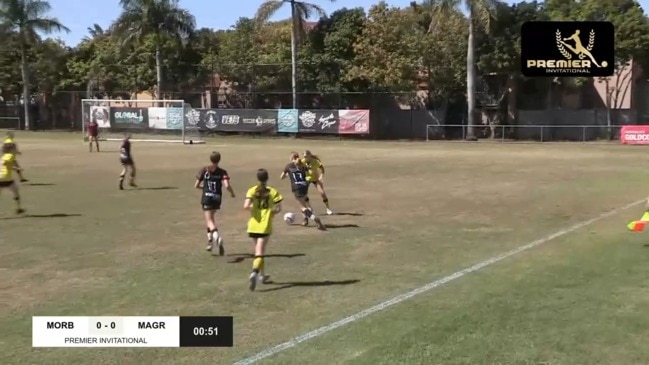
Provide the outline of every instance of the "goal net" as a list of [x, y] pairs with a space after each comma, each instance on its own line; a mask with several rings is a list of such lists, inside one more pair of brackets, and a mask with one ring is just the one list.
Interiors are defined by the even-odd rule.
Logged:
[[193, 118], [193, 108], [182, 100], [128, 100], [106, 99], [82, 99], [82, 131], [85, 137], [88, 123], [93, 120], [98, 124], [100, 140], [113, 141], [122, 139], [125, 132], [132, 133], [132, 141], [165, 142], [171, 143], [200, 144], [206, 143], [201, 137], [200, 128]]

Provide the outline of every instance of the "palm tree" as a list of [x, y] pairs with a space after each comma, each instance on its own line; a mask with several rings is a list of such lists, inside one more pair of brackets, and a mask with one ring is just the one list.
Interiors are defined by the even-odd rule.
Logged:
[[94, 38], [100, 37], [106, 35], [106, 32], [99, 24], [95, 23], [92, 27], [88, 27], [87, 30], [89, 34], [90, 35], [83, 38], [84, 41], [88, 41]]
[[157, 83], [157, 98], [162, 99], [163, 91], [162, 78], [162, 57], [161, 50], [164, 40], [168, 38], [183, 42], [189, 38], [195, 29], [196, 24], [195, 17], [186, 10], [179, 7], [179, 0], [120, 0], [123, 11], [119, 18], [114, 23], [113, 33], [123, 41], [123, 45], [129, 45], [135, 42], [142, 42], [147, 36], [153, 36], [155, 47], [155, 55]]
[[476, 76], [475, 44], [474, 40], [476, 27], [483, 27], [487, 32], [491, 20], [495, 13], [496, 6], [499, 2], [496, 0], [426, 0], [424, 4], [431, 9], [432, 20], [429, 31], [445, 31], [442, 29], [435, 29], [436, 21], [441, 16], [446, 16], [449, 12], [457, 10], [462, 3], [468, 11], [469, 27], [467, 53], [467, 98], [468, 110], [467, 132], [466, 139], [473, 141], [477, 140], [475, 133], [475, 115], [476, 104], [475, 91], [477, 74]]
[[[322, 17], [326, 16], [326, 12], [318, 5], [296, 0], [268, 0], [261, 5], [258, 9], [255, 18], [260, 25], [269, 21], [272, 16], [285, 4], [289, 4], [291, 11], [292, 28], [291, 37], [292, 94], [293, 105], [293, 109], [297, 109], [297, 46], [300, 40], [304, 39], [305, 29], [305, 21], [314, 16]], [[335, 2], [335, 0], [327, 0], [331, 2]]]
[[60, 32], [62, 31], [69, 32], [69, 29], [61, 24], [56, 18], [48, 17], [45, 15], [52, 9], [48, 1], [34, 0], [0, 0], [0, 26], [6, 30], [14, 32], [18, 35], [18, 43], [20, 50], [21, 62], [20, 60], [23, 85], [23, 99], [25, 118], [25, 129], [30, 130], [29, 111], [30, 92], [29, 81], [29, 72], [27, 58], [27, 51], [29, 46], [37, 43], [40, 39], [38, 35], [39, 32], [49, 34], [55, 31]]

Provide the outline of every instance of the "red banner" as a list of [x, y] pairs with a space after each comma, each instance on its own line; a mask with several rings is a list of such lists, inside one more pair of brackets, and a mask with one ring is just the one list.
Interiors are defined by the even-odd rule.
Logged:
[[649, 125], [627, 125], [622, 127], [620, 135], [620, 139], [622, 144], [649, 144]]
[[339, 123], [338, 134], [369, 134], [370, 128], [370, 110], [339, 110]]

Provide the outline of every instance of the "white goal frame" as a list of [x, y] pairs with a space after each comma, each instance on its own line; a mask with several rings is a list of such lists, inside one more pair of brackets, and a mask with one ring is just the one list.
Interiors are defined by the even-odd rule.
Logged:
[[[134, 100], [114, 99], [81, 99], [81, 129], [85, 139], [86, 133], [86, 125], [91, 112], [90, 109], [86, 110], [87, 106], [99, 106], [108, 107], [109, 114], [111, 108], [127, 107], [142, 108], [152, 108], [161, 106], [166, 107], [173, 105], [178, 108], [182, 105], [183, 113], [183, 121], [181, 125], [180, 134], [180, 139], [148, 138], [132, 138], [131, 140], [135, 142], [149, 142], [170, 143], [195, 144], [203, 144], [207, 143], [200, 137], [200, 131], [198, 126], [188, 126], [186, 122], [186, 116], [192, 108], [190, 104], [186, 103], [184, 100], [160, 99]], [[102, 135], [111, 130], [111, 127], [105, 128], [99, 127], [99, 141], [120, 141], [122, 138], [116, 138], [102, 137]], [[172, 129], [157, 129], [160, 131], [175, 131]], [[137, 129], [131, 130], [135, 135], [139, 134]], [[188, 130], [198, 132], [194, 135], [193, 133], [187, 133]], [[145, 132], [140, 135], [145, 135]], [[109, 115], [104, 117], [110, 117]]]

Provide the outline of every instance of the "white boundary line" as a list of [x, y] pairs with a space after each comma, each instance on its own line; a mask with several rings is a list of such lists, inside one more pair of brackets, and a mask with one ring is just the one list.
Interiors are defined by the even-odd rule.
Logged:
[[250, 365], [294, 347], [301, 343], [322, 335], [326, 333], [334, 330], [400, 303], [452, 281], [491, 265], [522, 252], [530, 249], [580, 229], [598, 221], [614, 215], [620, 212], [645, 202], [643, 199], [604, 213], [598, 216], [563, 229], [552, 234], [476, 264], [418, 288], [385, 301], [352, 315], [298, 336], [288, 341], [273, 347], [268, 348], [251, 356], [236, 362], [234, 365]]

